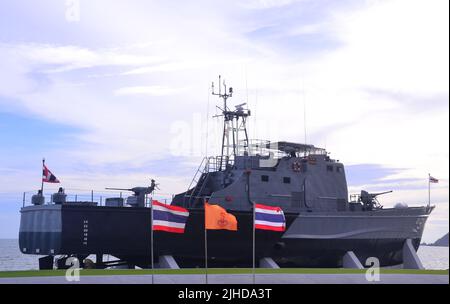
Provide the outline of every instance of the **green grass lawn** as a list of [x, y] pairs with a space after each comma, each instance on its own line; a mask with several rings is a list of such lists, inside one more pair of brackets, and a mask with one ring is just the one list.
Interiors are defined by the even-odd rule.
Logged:
[[[330, 269], [288, 268], [281, 269], [257, 269], [254, 271], [258, 274], [352, 274], [365, 273], [365, 270], [351, 269]], [[0, 272], [0, 278], [29, 277], [60, 276], [65, 276], [65, 270], [43, 270], [41, 271], [12, 271]], [[123, 270], [115, 269], [113, 270], [81, 270], [79, 275], [86, 276], [117, 275], [151, 275], [153, 272], [152, 270]], [[381, 269], [381, 274], [424, 274], [445, 275], [449, 275], [449, 270], [416, 270], [394, 269]], [[153, 274], [160, 275], [193, 274], [205, 274], [205, 269], [182, 269], [178, 270], [156, 269]], [[234, 269], [208, 269], [208, 274], [252, 274], [252, 269], [244, 268]]]

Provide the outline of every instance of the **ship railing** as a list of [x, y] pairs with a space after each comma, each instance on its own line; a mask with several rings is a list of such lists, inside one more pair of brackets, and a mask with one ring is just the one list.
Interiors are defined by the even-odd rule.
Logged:
[[[243, 150], [238, 150], [238, 155], [245, 155], [245, 153], [252, 156], [258, 155], [263, 156], [269, 156], [273, 158], [278, 159], [288, 156], [287, 152], [279, 150], [279, 148], [276, 142], [272, 142], [268, 140], [253, 139], [249, 141], [248, 145], [243, 143], [240, 144], [239, 147], [247, 147]], [[310, 155], [326, 155], [327, 153], [325, 149], [315, 147], [304, 151], [296, 151], [298, 157], [306, 157]]]
[[147, 196], [145, 199], [145, 207], [147, 208], [151, 208], [152, 204], [153, 201], [157, 201], [167, 205], [170, 205], [172, 201], [173, 196], [169, 198], [170, 197], [165, 196], [161, 196], [157, 195], [158, 196], [153, 195], [151, 196]]
[[[75, 203], [88, 202], [93, 203], [97, 203], [98, 205], [102, 205], [105, 199], [111, 196], [105, 193], [101, 193], [91, 190], [89, 191], [81, 191], [74, 194], [65, 192], [66, 198], [65, 197], [66, 202]], [[37, 194], [37, 191], [27, 191], [23, 193], [22, 203], [24, 207], [28, 205], [32, 205], [32, 197]], [[58, 192], [56, 191], [52, 192], [43, 192], [44, 202], [45, 205], [49, 205], [54, 204], [53, 201], [54, 194]]]
[[[65, 188], [66, 203], [93, 203], [99, 206], [106, 206], [106, 199], [111, 198], [124, 198], [124, 206], [126, 203], [126, 198], [133, 195], [131, 193], [113, 190], [94, 190], [72, 189]], [[150, 208], [151, 204], [151, 200], [157, 200], [166, 204], [170, 204], [174, 195], [166, 193], [156, 192], [146, 197], [145, 206]], [[37, 191], [24, 191], [22, 197], [22, 207], [31, 206], [32, 204], [32, 197], [38, 193]], [[45, 205], [54, 205], [53, 196], [59, 191], [52, 191], [50, 190], [43, 193]]]
[[350, 194], [350, 200], [348, 201], [352, 202], [356, 202], [354, 203], [360, 202], [361, 195], [359, 194]]
[[248, 148], [248, 153], [250, 156], [254, 156], [258, 155], [264, 157], [270, 157], [276, 159], [280, 159], [288, 154], [277, 149], [279, 148], [275, 146], [273, 146], [272, 142], [268, 140], [253, 139], [249, 141]]
[[234, 164], [234, 159], [228, 156], [211, 156], [213, 157], [209, 157], [205, 158], [205, 165], [203, 173], [206, 173], [220, 171], [225, 170], [227, 166], [233, 166]]

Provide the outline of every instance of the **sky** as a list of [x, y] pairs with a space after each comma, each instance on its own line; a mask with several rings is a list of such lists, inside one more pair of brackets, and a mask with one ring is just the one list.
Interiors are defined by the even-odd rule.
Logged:
[[[445, 0], [247, 0], [208, 1], [86, 0], [3, 0], [0, 5], [0, 238], [17, 238], [22, 192], [33, 192], [40, 187], [42, 157], [70, 194], [93, 189], [99, 194], [106, 187], [130, 187], [148, 184], [151, 176], [159, 181], [161, 198], [185, 191], [204, 155], [219, 155], [220, 120], [212, 118], [218, 111], [219, 100], [211, 95], [211, 82], [221, 75], [235, 92], [230, 104], [247, 102], [252, 114], [249, 124], [250, 138], [304, 142], [326, 148], [332, 156], [345, 164], [350, 193], [357, 193], [362, 189], [373, 191], [395, 190], [382, 198], [382, 205], [392, 206], [400, 202], [413, 206], [428, 204], [428, 172], [441, 181], [432, 185], [431, 200], [436, 206], [424, 233], [424, 242], [433, 242], [449, 231], [449, 84], [449, 2]], [[52, 192], [56, 186], [46, 186], [47, 192]]]

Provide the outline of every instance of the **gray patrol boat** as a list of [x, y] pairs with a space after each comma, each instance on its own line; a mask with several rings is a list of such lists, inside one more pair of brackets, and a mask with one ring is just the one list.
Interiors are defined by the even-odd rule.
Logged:
[[[218, 93], [212, 92], [223, 99], [222, 117], [223, 121], [222, 152], [218, 157], [206, 157], [200, 165], [186, 192], [173, 196], [172, 205], [187, 208], [190, 213], [184, 234], [173, 234], [155, 231], [153, 237], [153, 254], [151, 250], [151, 207], [145, 203], [147, 198], [157, 186], [153, 180], [151, 187], [136, 187], [129, 190], [135, 193], [126, 200], [120, 197], [108, 198], [103, 205], [92, 201], [84, 203], [67, 201], [64, 194], [55, 194], [47, 204], [40, 194], [33, 196], [32, 205], [22, 207], [19, 240], [20, 249], [24, 254], [47, 255], [41, 261], [41, 269], [53, 267], [54, 256], [58, 258], [58, 267], [64, 268], [66, 258], [76, 256], [82, 261], [91, 254], [97, 255], [96, 267], [100, 268], [122, 264], [149, 268], [152, 264], [151, 257], [156, 264], [169, 256], [182, 267], [202, 267], [204, 262], [204, 201], [220, 205], [237, 217], [238, 231], [208, 231], [208, 262], [211, 267], [249, 267], [252, 263], [253, 203], [282, 207], [286, 218], [286, 232], [256, 231], [256, 256], [262, 265], [278, 265], [282, 267], [360, 267], [371, 257], [376, 257], [382, 267], [403, 264], [407, 267], [421, 267], [416, 252], [420, 244], [426, 221], [434, 206], [410, 207], [400, 204], [393, 208], [383, 208], [377, 200], [378, 195], [387, 193], [369, 193], [362, 190], [360, 194], [349, 196], [344, 164], [331, 158], [325, 149], [301, 143], [256, 141], [248, 138], [247, 121], [251, 113], [243, 104], [230, 108], [227, 100], [233, 96], [233, 88], [223, 90], [220, 82]], [[105, 253], [119, 259], [113, 263], [102, 260]]]

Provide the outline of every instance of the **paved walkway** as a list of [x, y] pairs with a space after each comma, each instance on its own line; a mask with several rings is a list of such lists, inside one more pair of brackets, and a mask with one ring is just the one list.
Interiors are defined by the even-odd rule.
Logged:
[[[403, 274], [380, 274], [380, 282], [368, 282], [363, 274], [259, 274], [256, 277], [256, 284], [371, 284], [375, 283], [382, 284], [449, 284], [449, 275], [433, 275], [423, 274], [419, 275]], [[0, 278], [0, 284], [152, 284], [152, 275], [118, 275], [116, 276], [82, 276], [79, 282], [70, 282], [66, 281], [65, 277], [42, 277], [20, 278]], [[154, 282], [157, 284], [205, 284], [205, 275], [154, 275]], [[253, 284], [253, 276], [249, 274], [242, 274], [228, 275], [209, 275], [208, 280], [210, 284]]]

